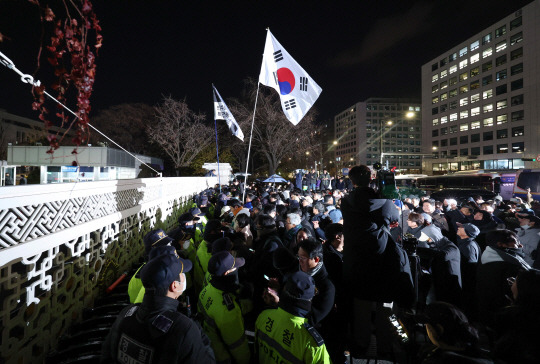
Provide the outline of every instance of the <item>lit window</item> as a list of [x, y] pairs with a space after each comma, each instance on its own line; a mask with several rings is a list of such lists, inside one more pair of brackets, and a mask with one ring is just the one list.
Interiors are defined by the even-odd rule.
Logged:
[[471, 123], [471, 129], [479, 129], [480, 127], [480, 121], [475, 121]]
[[441, 79], [447, 76], [448, 74], [448, 70], [443, 70], [442, 72], [441, 70], [440, 77]]
[[438, 79], [438, 74], [436, 74], [432, 76], [432, 82], [436, 82]]
[[501, 114], [503, 115], [498, 115], [497, 118], [497, 125], [503, 124], [507, 122], [507, 114]]
[[454, 53], [450, 54], [448, 58], [449, 60], [449, 62], [451, 62], [455, 60], [456, 60], [457, 56], [457, 53]]
[[465, 72], [459, 75], [459, 80], [462, 81], [467, 79], [468, 77], [468, 72]]
[[504, 25], [495, 30], [495, 38], [499, 37], [505, 34], [506, 34], [506, 25]]
[[463, 110], [465, 111], [461, 111], [460, 114], [460, 119], [466, 118], [470, 115], [469, 114], [468, 110]]
[[468, 123], [463, 123], [461, 124], [460, 125], [460, 131], [465, 131], [469, 130], [469, 126]]
[[433, 97], [432, 98], [432, 104], [438, 103], [439, 101], [439, 97], [437, 96]]
[[467, 97], [465, 98], [460, 99], [460, 106], [466, 106], [468, 103], [468, 99]]
[[438, 92], [439, 88], [438, 84], [437, 83], [436, 85], [432, 86], [432, 93], [434, 93]]
[[510, 45], [513, 45], [522, 41], [523, 39], [523, 34], [524, 33], [520, 32], [512, 36], [511, 35], [510, 41]]
[[448, 93], [443, 93], [441, 94], [440, 95], [440, 100], [443, 101], [447, 99], [448, 97]]
[[492, 55], [493, 51], [492, 47], [488, 47], [490, 48], [486, 48], [482, 53], [482, 58], [484, 58], [488, 57]]
[[463, 47], [465, 48], [460, 49], [459, 53], [459, 57], [462, 57], [467, 54], [467, 47]]
[[471, 95], [471, 104], [476, 102], [480, 100], [480, 95], [478, 92], [477, 94]]
[[483, 45], [487, 44], [491, 42], [492, 36], [490, 32], [489, 34], [485, 35], [482, 39], [482, 43]]
[[449, 97], [451, 98], [457, 96], [457, 89], [452, 89], [454, 90], [450, 90], [449, 93]]
[[504, 41], [502, 41], [496, 44], [496, 52], [499, 52], [505, 50], [507, 46], [507, 43], [505, 39]]
[[478, 39], [477, 41], [476, 41], [472, 43], [471, 42], [470, 49], [472, 51], [476, 49], [479, 48], [479, 43], [480, 43]]
[[478, 62], [480, 59], [480, 54], [478, 53], [470, 57], [470, 64], [472, 64]]
[[[457, 133], [458, 131], [458, 126], [456, 125], [454, 125], [449, 127], [449, 131], [452, 135], [452, 133]], [[450, 143], [450, 145], [456, 145], [458, 141], [454, 142], [452, 140], [456, 140], [456, 138], [452, 138]]]
[[498, 101], [496, 105], [497, 110], [503, 109], [507, 107], [507, 100], [500, 100], [502, 101]]
[[457, 113], [452, 113], [454, 114], [450, 114], [450, 121], [454, 121], [457, 120], [458, 116]]
[[457, 72], [457, 65], [453, 65], [455, 66], [451, 66], [449, 70], [450, 75], [451, 74]]
[[492, 112], [493, 110], [493, 104], [488, 104], [483, 106], [483, 113], [485, 113]]
[[471, 111], [471, 116], [475, 116], [480, 114], [480, 107], [474, 107], [476, 108], [472, 108]]
[[449, 79], [449, 85], [451, 86], [455, 84], [457, 84], [457, 76], [455, 77], [453, 77]]
[[448, 81], [444, 81], [440, 83], [440, 89], [442, 90], [448, 87]]
[[436, 118], [432, 120], [432, 125], [435, 126], [439, 124], [439, 120], [440, 119]]
[[459, 68], [462, 69], [466, 67], [467, 67], [468, 61], [466, 58], [464, 61], [463, 59], [460, 63], [459, 61]]
[[472, 68], [470, 71], [470, 77], [473, 77], [479, 74], [479, 67], [474, 67], [476, 68]]
[[443, 118], [442, 116], [440, 120], [442, 125], [443, 124], [444, 124], [448, 122], [448, 118], [447, 116], [443, 116]]
[[518, 126], [520, 127], [516, 127], [512, 128], [512, 136], [516, 137], [519, 136], [523, 136], [524, 134], [524, 126]]
[[461, 94], [466, 93], [469, 91], [469, 86], [467, 85], [463, 85], [465, 86], [461, 86], [459, 89], [459, 93]]
[[470, 85], [470, 90], [474, 90], [480, 87], [480, 82], [478, 79], [477, 81], [471, 82]]
[[487, 118], [483, 119], [483, 126], [485, 127], [489, 127], [493, 126], [493, 118], [491, 117], [489, 118]]
[[497, 147], [497, 153], [508, 153], [508, 144], [498, 144]]
[[517, 143], [512, 143], [512, 152], [516, 153], [517, 152], [524, 152], [524, 142], [515, 142]]

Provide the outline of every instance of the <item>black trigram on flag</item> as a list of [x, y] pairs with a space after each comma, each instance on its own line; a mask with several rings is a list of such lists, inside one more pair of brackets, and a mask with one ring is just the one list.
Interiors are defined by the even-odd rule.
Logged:
[[303, 91], [307, 91], [308, 82], [308, 78], [306, 77], [300, 77], [300, 90]]
[[295, 99], [291, 99], [284, 102], [285, 109], [288, 110], [296, 107], [296, 104]]
[[281, 61], [282, 59], [283, 61], [283, 58], [281, 50], [279, 50], [273, 53], [274, 57], [274, 61], [277, 62]]
[[277, 73], [275, 72], [271, 73], [273, 74], [274, 80], [276, 85], [279, 85], [278, 76], [277, 78]]

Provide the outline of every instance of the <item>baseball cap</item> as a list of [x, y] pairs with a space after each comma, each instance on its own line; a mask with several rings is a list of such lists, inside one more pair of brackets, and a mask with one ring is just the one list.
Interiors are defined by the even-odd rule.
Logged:
[[226, 251], [231, 251], [233, 247], [233, 243], [230, 238], [226, 237], [225, 237], [215, 240], [212, 244], [212, 255], [213, 255], [219, 252]]
[[194, 216], [200, 214], [201, 214], [201, 210], [197, 207], [193, 207], [189, 209], [189, 213], [193, 215]]
[[161, 255], [168, 254], [178, 257], [175, 247], [168, 245], [166, 246], [160, 246], [150, 250], [149, 254], [148, 255], [148, 260], [151, 260], [156, 257]]
[[313, 297], [315, 293], [315, 284], [313, 278], [307, 274], [302, 271], [297, 271], [285, 277], [285, 281], [284, 290], [292, 297], [298, 299], [310, 301]]
[[147, 291], [153, 289], [166, 289], [174, 281], [179, 280], [179, 274], [190, 271], [192, 268], [192, 264], [189, 260], [180, 258], [172, 254], [164, 254], [156, 256], [143, 266], [140, 274], [143, 285]]
[[470, 223], [461, 223], [457, 222], [456, 225], [459, 227], [463, 227], [465, 232], [470, 238], [474, 238], [478, 236], [480, 233], [480, 231], [478, 227]]
[[173, 239], [168, 236], [162, 229], [157, 229], [151, 231], [144, 236], [143, 240], [146, 254], [148, 254], [151, 249], [160, 246], [164, 246], [169, 244], [173, 242]]
[[192, 221], [196, 221], [200, 220], [200, 218], [193, 215], [192, 213], [188, 212], [183, 214], [178, 218], [179, 224], [184, 224], [187, 222]]
[[425, 213], [421, 213], [421, 214], [424, 219], [424, 221], [426, 221], [431, 224], [432, 222], [432, 218], [429, 214]]
[[531, 212], [527, 213], [518, 213], [517, 212], [516, 217], [523, 219], [526, 219], [535, 223], [535, 226], [540, 225], [540, 218], [536, 216], [535, 216], [534, 212], [530, 213]]
[[334, 209], [330, 211], [329, 212], [328, 214], [333, 223], [337, 223], [342, 220], [343, 216], [342, 217], [342, 212], [338, 209]]
[[236, 258], [231, 255], [228, 251], [220, 251], [222, 252], [215, 253], [210, 259], [208, 263], [208, 271], [211, 275], [222, 276], [229, 270], [233, 268], [238, 268], [242, 267], [245, 263], [244, 258]]
[[401, 209], [403, 208], [403, 202], [400, 200], [395, 200], [393, 201], [395, 205]]
[[221, 211], [220, 217], [224, 217], [222, 216], [224, 215], [231, 210], [230, 206], [224, 206], [221, 210]]

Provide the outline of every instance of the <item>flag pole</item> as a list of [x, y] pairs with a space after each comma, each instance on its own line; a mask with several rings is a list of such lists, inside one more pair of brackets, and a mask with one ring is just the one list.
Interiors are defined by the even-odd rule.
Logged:
[[244, 186], [242, 200], [244, 204], [245, 202], [245, 194], [247, 185], [248, 171], [250, 152], [252, 141], [253, 130], [257, 104], [258, 98], [258, 94], [260, 85], [260, 81], [257, 84], [257, 90], [252, 121], [250, 137], [249, 143], [248, 152], [246, 163], [246, 170], [244, 178]]
[[[216, 145], [217, 162], [218, 170], [218, 181], [220, 193], [221, 193], [220, 171], [219, 154], [218, 142], [217, 125], [217, 121], [215, 117], [215, 127]], [[214, 95], [214, 86], [212, 83], [212, 87], [213, 89], [212, 91]], [[215, 100], [215, 97], [214, 98]]]

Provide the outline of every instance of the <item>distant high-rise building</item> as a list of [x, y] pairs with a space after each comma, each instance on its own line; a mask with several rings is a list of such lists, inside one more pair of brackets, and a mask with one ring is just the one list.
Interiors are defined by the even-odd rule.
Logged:
[[335, 153], [335, 159], [338, 166], [342, 168], [361, 164], [372, 165], [380, 161], [384, 165], [388, 162], [389, 169], [394, 167], [402, 173], [420, 173], [422, 156], [421, 129], [421, 109], [419, 100], [383, 98], [370, 98], [365, 101], [357, 103], [335, 116], [334, 120], [335, 140], [336, 144]]
[[482, 169], [511, 169], [536, 167], [536, 162], [528, 162], [523, 160], [536, 158], [540, 151], [539, 139], [540, 133], [540, 0], [536, 0], [477, 34], [445, 52], [422, 66], [422, 110], [424, 152], [433, 155], [430, 159], [424, 158], [424, 171], [430, 174], [441, 174], [450, 171]]

